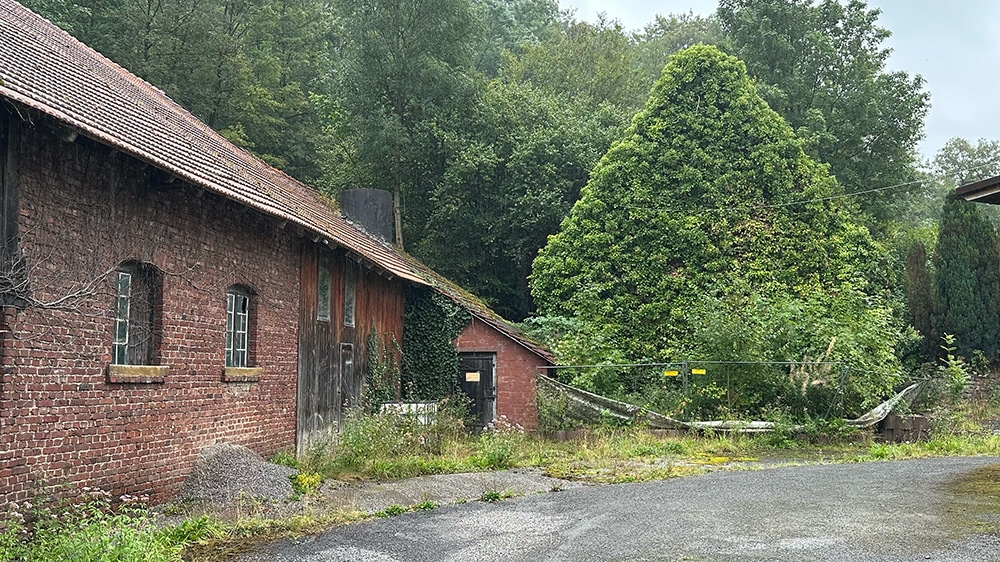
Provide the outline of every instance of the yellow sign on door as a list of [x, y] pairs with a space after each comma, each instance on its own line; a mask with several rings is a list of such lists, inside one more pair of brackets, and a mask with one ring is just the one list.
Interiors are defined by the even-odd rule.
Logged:
[[465, 376], [467, 382], [480, 382], [480, 372], [476, 371], [477, 372], [467, 372]]

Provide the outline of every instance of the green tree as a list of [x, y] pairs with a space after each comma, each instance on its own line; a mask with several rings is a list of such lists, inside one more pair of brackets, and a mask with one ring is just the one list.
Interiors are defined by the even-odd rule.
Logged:
[[934, 257], [934, 294], [935, 298], [934, 329], [937, 334], [950, 334], [956, 338], [956, 347], [961, 355], [968, 358], [973, 350], [981, 350], [988, 358], [995, 359], [1000, 348], [1000, 259], [998, 255], [996, 230], [989, 220], [984, 217], [977, 205], [957, 198], [950, 198], [944, 205]]
[[333, 89], [326, 77], [332, 73], [331, 43], [333, 27], [332, 11], [324, 0], [82, 0], [70, 1], [32, 0], [31, 6], [98, 51], [158, 87], [190, 111], [231, 140], [307, 183], [321, 183], [324, 172], [319, 146], [329, 141], [319, 101]]
[[458, 134], [446, 139], [452, 148], [442, 180], [434, 187], [430, 198], [431, 208], [420, 244], [411, 246], [412, 251], [437, 270], [475, 293], [508, 319], [521, 320], [534, 310], [527, 283], [532, 261], [550, 234], [556, 232], [589, 176], [589, 171], [625, 127], [626, 117], [607, 103], [594, 109], [587, 103], [540, 91], [529, 86], [494, 80], [485, 88]]
[[[722, 298], [744, 286], [766, 299], [795, 299], [817, 310], [841, 305], [860, 314], [859, 306], [872, 309], [883, 332], [871, 340], [880, 359], [872, 388], [885, 389], [893, 374], [893, 346], [901, 335], [870, 283], [882, 274], [870, 267], [880, 261], [882, 250], [851, 217], [854, 211], [824, 167], [804, 154], [801, 141], [757, 93], [741, 61], [704, 44], [674, 54], [628, 133], [605, 153], [568, 217], [535, 259], [531, 281], [531, 291], [542, 315], [577, 317], [590, 328], [603, 332], [631, 360], [684, 358], [679, 353], [695, 354], [684, 337], [696, 329], [690, 314], [707, 295]], [[812, 338], [797, 338], [810, 344], [768, 350], [774, 360], [818, 356], [829, 343]], [[850, 299], [823, 298], [836, 294], [852, 295]], [[841, 313], [836, 317], [850, 319], [853, 314]]]
[[651, 85], [659, 77], [670, 55], [691, 46], [699, 44], [708, 44], [723, 47], [725, 43], [725, 37], [717, 18], [697, 16], [692, 13], [685, 14], [672, 14], [667, 16], [657, 15], [654, 20], [645, 26], [643, 30], [635, 35], [638, 65]]
[[924, 245], [921, 241], [915, 241], [907, 256], [905, 267], [907, 304], [913, 326], [922, 337], [921, 356], [926, 362], [934, 359], [937, 355], [939, 336], [934, 330], [932, 322], [934, 313], [933, 282], [928, 254]]
[[476, 54], [476, 68], [490, 78], [495, 77], [499, 70], [504, 50], [519, 54], [524, 47], [544, 41], [558, 31], [559, 21], [562, 16], [559, 10], [558, 2], [554, 0], [479, 0], [480, 17], [484, 33]]
[[[916, 145], [923, 135], [923, 121], [929, 107], [929, 94], [923, 90], [924, 79], [900, 71], [890, 72], [884, 68], [891, 50], [883, 45], [892, 33], [876, 24], [880, 11], [868, 8], [864, 1], [811, 0], [720, 0], [717, 16], [732, 45], [733, 53], [745, 60], [749, 72], [759, 82], [761, 95], [782, 115], [805, 142], [807, 153], [825, 163], [848, 193], [903, 184], [915, 179], [913, 167]], [[878, 231], [886, 220], [897, 215], [896, 205], [904, 188], [869, 193], [858, 201]]]
[[618, 22], [602, 19], [595, 24], [572, 20], [565, 23], [565, 29], [538, 43], [526, 44], [519, 56], [509, 56], [501, 66], [500, 77], [507, 82], [529, 85], [539, 90], [589, 102], [595, 106], [606, 102], [621, 108], [630, 114], [640, 109], [649, 89], [649, 84], [638, 68], [634, 43]]
[[974, 144], [965, 139], [956, 137], [949, 140], [936, 154], [933, 161], [934, 171], [948, 181], [950, 190], [977, 181], [1000, 175], [1000, 141], [980, 139]]
[[[365, 181], [353, 187], [391, 188], [394, 195], [396, 244], [403, 247], [404, 229], [418, 239], [426, 219], [428, 192], [440, 178], [446, 155], [443, 138], [456, 114], [464, 109], [475, 84], [475, 77], [469, 74], [479, 33], [474, 5], [467, 0], [337, 0], [335, 4], [342, 30], [343, 67], [338, 84], [356, 136], [357, 158], [362, 171], [356, 176]], [[407, 201], [407, 222], [403, 222], [404, 195]]]

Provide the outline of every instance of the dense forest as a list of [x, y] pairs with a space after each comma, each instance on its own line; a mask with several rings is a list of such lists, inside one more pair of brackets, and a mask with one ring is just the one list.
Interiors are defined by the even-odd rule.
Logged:
[[953, 139], [928, 163], [916, 151], [931, 98], [920, 77], [886, 69], [888, 30], [878, 26], [879, 12], [860, 0], [722, 0], [711, 18], [684, 14], [659, 16], [640, 30], [625, 30], [616, 20], [582, 21], [552, 0], [26, 0], [25, 4], [165, 92], [236, 144], [331, 196], [354, 186], [392, 190], [396, 209], [396, 244], [486, 300], [496, 310], [547, 340], [566, 362], [661, 361], [682, 357], [778, 360], [833, 356], [874, 375], [854, 389], [861, 404], [884, 395], [901, 374], [938, 361], [946, 335], [956, 350], [985, 369], [1000, 354], [1000, 267], [997, 263], [995, 212], [945, 198], [956, 186], [1000, 173], [1000, 144]]

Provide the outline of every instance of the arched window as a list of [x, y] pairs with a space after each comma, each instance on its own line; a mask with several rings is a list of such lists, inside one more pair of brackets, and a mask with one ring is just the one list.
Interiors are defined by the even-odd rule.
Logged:
[[250, 367], [251, 312], [252, 310], [251, 303], [252, 296], [250, 290], [243, 286], [236, 285], [229, 288], [227, 292], [226, 335], [225, 367]]
[[118, 365], [153, 365], [156, 351], [158, 314], [157, 307], [160, 297], [160, 281], [158, 272], [153, 265], [131, 261], [120, 265], [115, 272], [114, 325], [112, 352], [112, 363]]

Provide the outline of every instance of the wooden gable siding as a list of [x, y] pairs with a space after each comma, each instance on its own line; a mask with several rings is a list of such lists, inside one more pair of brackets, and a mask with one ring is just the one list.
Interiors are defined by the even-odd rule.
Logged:
[[[359, 402], [368, 365], [367, 338], [374, 329], [381, 341], [402, 341], [404, 298], [402, 281], [388, 279], [350, 259], [344, 250], [326, 248], [305, 240], [302, 247], [300, 280], [299, 364], [297, 430], [298, 451], [303, 452], [312, 444], [327, 437], [336, 431], [347, 410]], [[330, 320], [318, 320], [318, 275], [320, 255], [325, 255], [329, 261], [331, 286]], [[355, 291], [355, 326], [346, 326], [344, 320], [345, 267], [357, 267]], [[350, 345], [353, 365], [347, 369], [345, 344]]]

